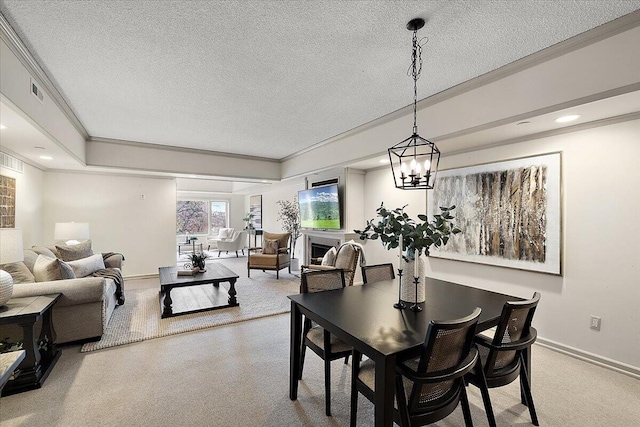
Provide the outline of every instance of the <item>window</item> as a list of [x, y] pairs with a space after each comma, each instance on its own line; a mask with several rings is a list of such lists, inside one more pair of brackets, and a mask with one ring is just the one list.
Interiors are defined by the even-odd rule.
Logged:
[[228, 202], [224, 201], [211, 201], [210, 206], [210, 235], [218, 235], [220, 228], [224, 228], [228, 227]]
[[207, 201], [177, 201], [177, 234], [207, 234], [208, 228], [208, 216]]
[[177, 235], [191, 234], [209, 235], [218, 235], [219, 229], [228, 227], [228, 201], [185, 200], [179, 200], [177, 203], [176, 216], [177, 214]]

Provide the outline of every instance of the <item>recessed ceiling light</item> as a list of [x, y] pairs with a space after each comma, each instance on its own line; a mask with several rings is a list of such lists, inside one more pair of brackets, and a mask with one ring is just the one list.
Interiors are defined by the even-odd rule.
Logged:
[[53, 160], [53, 157], [44, 155], [38, 156], [41, 158], [39, 159], [48, 160]]
[[563, 123], [570, 122], [576, 120], [582, 116], [579, 115], [566, 115], [568, 116], [563, 116], [556, 119], [555, 120], [556, 123]]
[[387, 164], [389, 163], [389, 159], [385, 158], [382, 159], [381, 160], [380, 158], [379, 163], [383, 164]]
[[196, 175], [192, 175], [194, 174], [187, 176], [190, 178], [196, 178]]
[[263, 180], [260, 182], [265, 183], [269, 183], [269, 181], [267, 180]]
[[4, 125], [0, 124], [0, 129], [6, 129], [8, 128]]

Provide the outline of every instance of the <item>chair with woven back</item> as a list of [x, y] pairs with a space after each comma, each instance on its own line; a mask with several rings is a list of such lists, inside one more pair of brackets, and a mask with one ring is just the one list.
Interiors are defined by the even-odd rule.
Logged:
[[316, 271], [342, 269], [344, 272], [346, 286], [352, 286], [354, 281], [357, 265], [362, 256], [362, 246], [359, 244], [351, 242], [346, 242], [338, 246], [334, 260], [330, 260], [327, 265], [318, 265], [314, 264], [302, 266], [302, 271], [309, 270], [318, 270]]
[[[303, 329], [303, 339], [301, 351], [299, 379], [302, 379], [306, 348], [308, 347], [315, 353], [322, 358], [324, 362], [325, 380], [325, 411], [327, 416], [331, 416], [330, 394], [330, 362], [345, 357], [345, 364], [351, 354], [352, 348], [348, 345], [331, 334], [323, 328], [314, 324], [310, 319], [305, 318]], [[332, 270], [314, 271], [309, 270], [302, 273], [301, 278], [301, 293], [313, 293], [345, 288], [344, 270], [340, 269], [330, 269]]]
[[531, 391], [529, 374], [530, 370], [526, 354], [537, 338], [537, 330], [530, 325], [541, 295], [536, 291], [530, 300], [505, 303], [493, 338], [480, 334], [476, 336], [475, 341], [480, 353], [480, 358], [477, 366], [468, 377], [469, 382], [479, 387], [482, 395], [485, 408], [490, 426], [495, 427], [496, 423], [489, 396], [488, 389], [507, 385], [519, 377], [523, 402], [528, 407], [532, 423], [537, 426], [539, 425]]
[[395, 279], [395, 275], [394, 271], [393, 264], [389, 263], [383, 263], [385, 264], [369, 265], [361, 267], [363, 279], [363, 284], [385, 280], [391, 280]]
[[[481, 308], [476, 308], [471, 314], [463, 318], [447, 321], [431, 321], [428, 326], [426, 337], [419, 356], [399, 362], [396, 368], [396, 404], [394, 412], [394, 420], [402, 427], [416, 426], [430, 424], [443, 419], [450, 414], [461, 404], [466, 426], [473, 426], [466, 391], [464, 377], [473, 369], [478, 359], [478, 351], [473, 345], [475, 331]], [[356, 426], [358, 391], [362, 394], [373, 403], [375, 390], [375, 363], [371, 360], [367, 360], [361, 364], [357, 362], [360, 358], [359, 352], [354, 349], [352, 358], [353, 364], [351, 387], [351, 427]]]

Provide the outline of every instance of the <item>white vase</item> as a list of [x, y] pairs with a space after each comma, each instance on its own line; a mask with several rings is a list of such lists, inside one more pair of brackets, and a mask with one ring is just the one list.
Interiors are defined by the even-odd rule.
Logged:
[[419, 277], [417, 296], [417, 302], [416, 299], [416, 287], [414, 279], [415, 269], [415, 261], [410, 259], [405, 265], [402, 278], [401, 293], [401, 300], [407, 302], [412, 303], [416, 302], [420, 303], [425, 301], [425, 265], [423, 257], [418, 257], [418, 279]]

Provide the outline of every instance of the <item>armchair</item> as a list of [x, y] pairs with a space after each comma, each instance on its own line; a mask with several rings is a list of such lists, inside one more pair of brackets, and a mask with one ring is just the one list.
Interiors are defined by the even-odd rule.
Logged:
[[242, 231], [238, 232], [234, 232], [232, 237], [229, 239], [217, 241], [218, 253], [218, 258], [223, 250], [228, 254], [229, 251], [235, 251], [237, 258], [238, 256], [238, 250], [241, 250], [244, 256], [244, 250], [245, 244], [247, 237], [247, 231]]
[[[263, 232], [263, 247], [248, 248], [248, 260], [247, 264], [248, 274], [250, 278], [250, 269], [258, 269], [263, 271], [270, 270], [276, 270], [276, 279], [279, 279], [279, 270], [288, 267], [289, 274], [291, 273], [290, 264], [289, 241], [290, 239], [290, 233], [275, 233]], [[261, 251], [253, 254], [252, 251]]]
[[232, 238], [234, 234], [234, 228], [220, 228], [217, 236], [209, 236], [207, 239], [208, 245], [207, 250], [210, 250], [212, 246], [217, 249], [218, 245], [218, 242], [228, 240]]
[[307, 270], [326, 270], [343, 269], [344, 271], [345, 283], [347, 287], [353, 285], [356, 269], [359, 260], [363, 258], [363, 250], [361, 245], [357, 243], [345, 242], [338, 248], [333, 265], [318, 265], [314, 264], [302, 266], [302, 271]]

